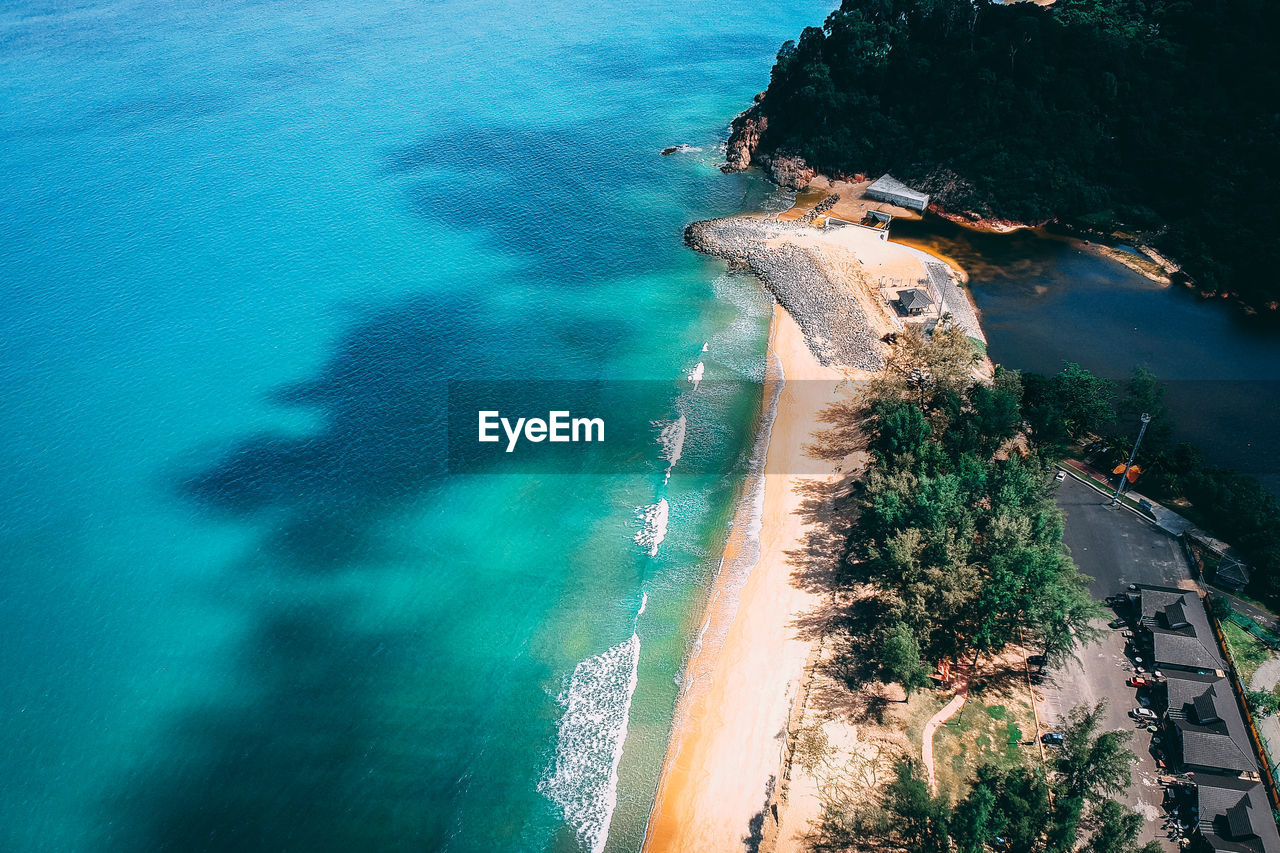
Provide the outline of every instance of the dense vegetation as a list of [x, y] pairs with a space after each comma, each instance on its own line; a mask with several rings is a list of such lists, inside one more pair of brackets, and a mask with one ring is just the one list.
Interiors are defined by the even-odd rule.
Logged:
[[1015, 372], [998, 371], [992, 385], [972, 382], [973, 347], [958, 328], [939, 328], [928, 341], [912, 329], [901, 338], [887, 378], [872, 390], [864, 427], [873, 459], [858, 499], [858, 512], [847, 534], [847, 585], [863, 590], [863, 622], [849, 632], [864, 645], [849, 656], [879, 668], [850, 674], [850, 682], [873, 677], [912, 689], [925, 683], [928, 671], [923, 662], [962, 661], [999, 652], [1014, 642], [1033, 644], [1052, 660], [1062, 660], [1082, 640], [1092, 636], [1089, 621], [1098, 615], [1082, 577], [1064, 549], [1062, 516], [1050, 496], [1048, 462], [1023, 430], [1022, 382]]
[[1268, 267], [1280, 220], [1272, 195], [1280, 182], [1280, 55], [1273, 46], [1280, 31], [1280, 6], [1260, 0], [1060, 0], [1047, 8], [1023, 2], [997, 6], [988, 0], [845, 0], [820, 28], [812, 27], [780, 50], [764, 100], [752, 110], [768, 118], [760, 148], [797, 152], [823, 172], [892, 174], [930, 191], [948, 208], [1027, 221], [1063, 220], [1100, 227], [1134, 229], [1181, 262], [1201, 289], [1233, 292], [1252, 305], [1267, 305], [1280, 297], [1280, 287]]
[[[1033, 645], [1056, 663], [1097, 634], [1089, 622], [1101, 614], [1062, 542], [1063, 520], [1051, 494], [1051, 465], [1081, 437], [1105, 430], [1124, 406], [1153, 406], [1161, 391], [1149, 374], [1137, 374], [1122, 402], [1114, 384], [1071, 364], [1053, 378], [998, 370], [990, 383], [973, 381], [974, 346], [958, 329], [943, 324], [928, 339], [913, 327], [900, 336], [883, 377], [872, 384], [861, 404], [828, 416], [835, 425], [816, 449], [837, 458], [847, 452], [851, 425], [868, 436], [869, 472], [851, 498], [856, 507], [843, 531], [842, 571], [835, 580], [837, 596], [852, 604], [832, 624], [847, 654], [838, 669], [851, 688], [873, 679], [901, 684], [908, 692], [927, 683], [932, 666], [945, 660], [968, 662], [1018, 644]], [[1112, 853], [1149, 853], [1135, 842], [1143, 819], [1116, 800], [1129, 788], [1134, 759], [1124, 731], [1104, 731], [1104, 705], [1074, 709], [1048, 767], [982, 765], [966, 791], [933, 797], [914, 764], [905, 760], [877, 802], [832, 801], [812, 845], [815, 850], [979, 851], [997, 849], [1051, 853], [1085, 848]]]
[[1144, 819], [1114, 799], [1129, 789], [1135, 756], [1127, 747], [1130, 732], [1101, 730], [1105, 705], [1074, 708], [1065, 728], [1062, 749], [1056, 753], [1051, 777], [1041, 769], [981, 767], [967, 795], [953, 806], [947, 797], [932, 797], [912, 762], [898, 763], [896, 779], [889, 784], [879, 807], [856, 810], [839, 803], [827, 813], [815, 850], [864, 850], [903, 849], [917, 853], [975, 853], [995, 849], [1035, 853], [1063, 853], [1077, 849], [1082, 841], [1092, 853], [1154, 853], [1162, 848], [1154, 841], [1141, 848], [1135, 843]]

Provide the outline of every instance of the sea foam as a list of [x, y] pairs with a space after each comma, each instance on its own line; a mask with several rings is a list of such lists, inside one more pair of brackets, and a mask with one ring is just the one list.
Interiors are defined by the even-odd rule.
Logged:
[[688, 380], [693, 384], [695, 391], [703, 377], [705, 369], [705, 364], [701, 360], [688, 374]]
[[634, 540], [637, 544], [646, 549], [650, 557], [656, 557], [660, 545], [665, 538], [667, 531], [669, 519], [669, 505], [666, 498], [661, 498], [657, 503], [637, 509], [637, 515], [642, 522], [640, 531], [635, 534]]
[[681, 457], [687, 433], [687, 417], [682, 413], [676, 420], [669, 422], [661, 428], [658, 440], [661, 450], [661, 457], [667, 464], [665, 475], [665, 480], [669, 481], [672, 470]]
[[[721, 607], [736, 609], [740, 593], [761, 555], [760, 535], [763, 528], [765, 481], [764, 471], [781, 393], [785, 385], [785, 373], [780, 359], [771, 353], [766, 363], [766, 383], [761, 420], [749, 462], [749, 471], [733, 524], [741, 528], [737, 541], [739, 546], [732, 560], [722, 557], [716, 572], [716, 581], [706, 607], [703, 623], [691, 642], [686, 667], [675, 678], [682, 695], [710, 676], [708, 659], [702, 659], [701, 652], [708, 643], [714, 648], [722, 644], [730, 620], [721, 620], [715, 631], [711, 630]], [[701, 669], [694, 668], [701, 661]]]
[[629, 710], [636, 686], [640, 646], [639, 634], [633, 633], [629, 639], [577, 664], [565, 693], [560, 699], [566, 710], [559, 723], [554, 765], [550, 773], [538, 786], [539, 791], [558, 806], [585, 849], [597, 853], [604, 849], [617, 799], [618, 769], [627, 732]]

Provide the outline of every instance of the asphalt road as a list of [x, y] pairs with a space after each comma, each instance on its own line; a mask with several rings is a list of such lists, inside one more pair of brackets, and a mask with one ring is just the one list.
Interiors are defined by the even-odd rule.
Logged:
[[[1109, 498], [1069, 476], [1058, 487], [1057, 502], [1066, 515], [1064, 540], [1080, 570], [1092, 578], [1091, 593], [1098, 602], [1125, 589], [1132, 582], [1192, 588], [1189, 567], [1178, 542], [1124, 508], [1109, 508]], [[1134, 770], [1134, 782], [1127, 796], [1128, 804], [1146, 818], [1141, 841], [1156, 839], [1170, 852], [1179, 849], [1163, 832], [1162, 789], [1155, 779], [1160, 773], [1150, 752], [1150, 735], [1126, 715], [1137, 703], [1134, 689], [1124, 683], [1134, 670], [1124, 653], [1124, 640], [1119, 630], [1108, 629], [1100, 641], [1080, 650], [1077, 661], [1052, 672], [1038, 690], [1038, 709], [1043, 725], [1053, 731], [1073, 706], [1107, 699], [1109, 728], [1134, 731], [1130, 746], [1140, 759]]]

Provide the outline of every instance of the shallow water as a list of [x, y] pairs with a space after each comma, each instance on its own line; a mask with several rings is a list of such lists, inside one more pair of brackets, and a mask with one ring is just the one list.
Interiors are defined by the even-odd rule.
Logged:
[[[0, 12], [3, 111], [0, 346], [2, 388], [0, 656], [0, 850], [135, 850], [579, 850], [596, 846], [607, 818], [610, 850], [638, 848], [664, 750], [679, 677], [748, 458], [759, 390], [722, 381], [759, 377], [769, 310], [758, 285], [682, 248], [679, 231], [691, 219], [766, 205], [772, 190], [756, 177], [720, 175], [716, 167], [727, 120], [765, 83], [777, 46], [830, 11], [820, 2], [553, 3], [528, 10], [491, 2], [294, 4], [22, 0]], [[565, 476], [545, 471], [450, 475], [441, 449], [449, 382], [564, 377], [657, 379], [637, 404], [654, 428], [620, 475]], [[643, 509], [663, 501], [663, 530], [642, 538]], [[661, 427], [687, 415], [679, 453]], [[683, 141], [703, 149], [665, 157], [658, 150]], [[686, 378], [702, 363], [699, 391]]]

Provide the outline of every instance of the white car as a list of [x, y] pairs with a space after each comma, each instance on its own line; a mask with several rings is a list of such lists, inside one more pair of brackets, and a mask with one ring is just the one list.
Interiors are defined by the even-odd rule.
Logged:
[[1066, 476], [1066, 472], [1062, 470], [1059, 470], [1054, 478], [1056, 482], [1063, 482]]
[[1130, 716], [1136, 719], [1146, 721], [1150, 721], [1154, 722], [1158, 718], [1155, 712], [1148, 708], [1142, 707], [1136, 707], [1130, 712]]

